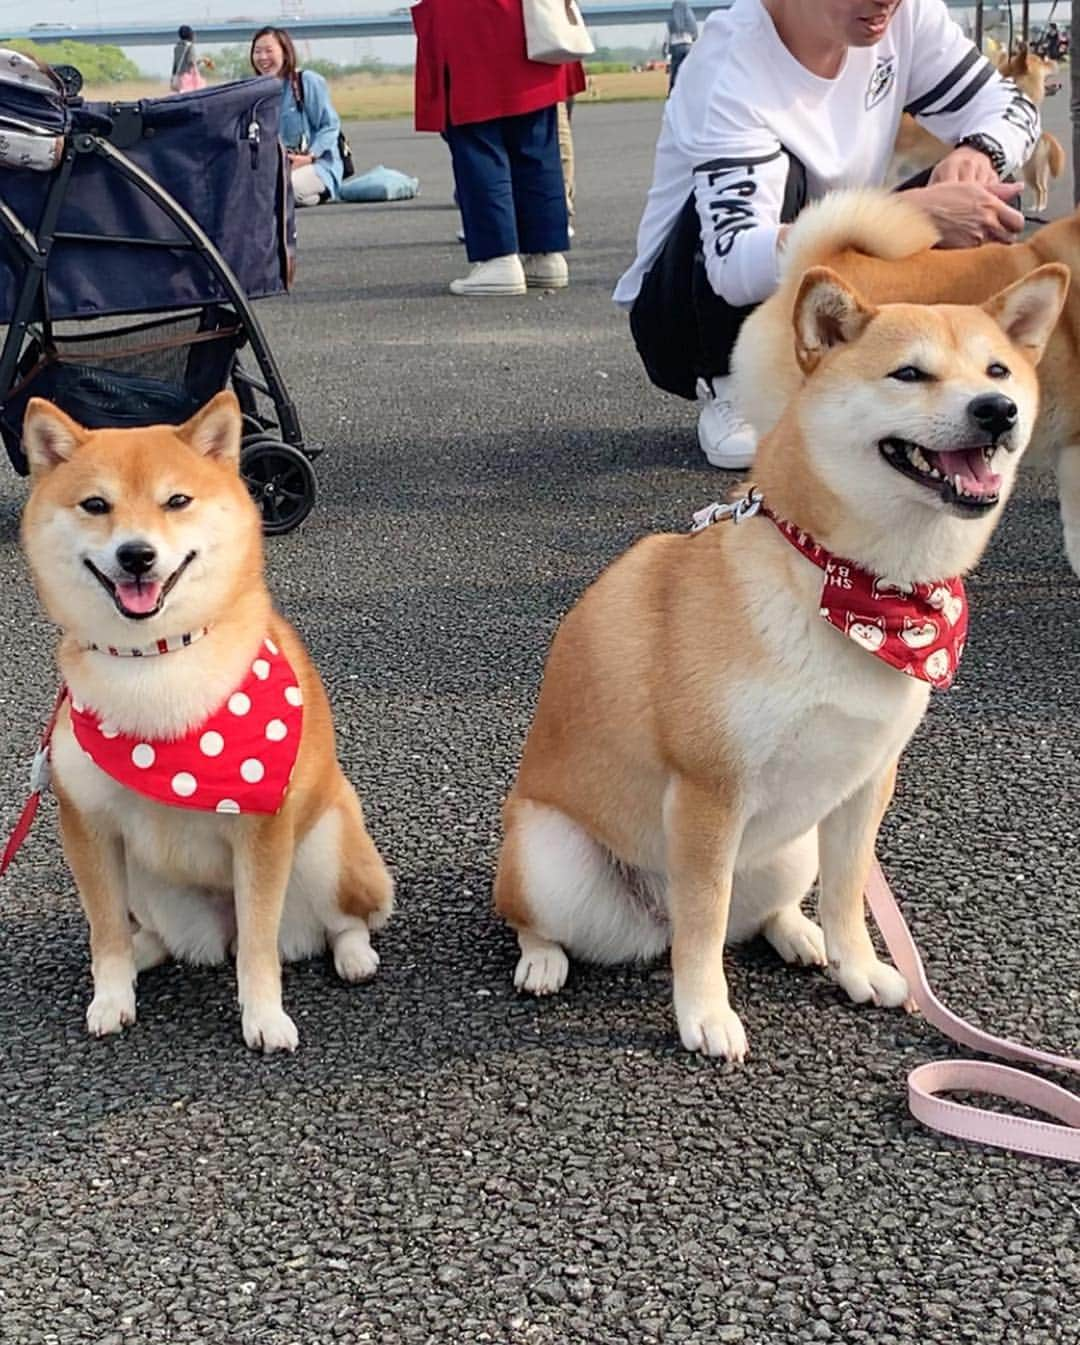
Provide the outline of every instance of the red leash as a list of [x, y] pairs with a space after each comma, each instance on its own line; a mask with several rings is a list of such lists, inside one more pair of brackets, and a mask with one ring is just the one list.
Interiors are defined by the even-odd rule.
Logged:
[[31, 769], [31, 791], [0, 859], [0, 878], [4, 874], [28, 835], [39, 807], [42, 793], [49, 787], [49, 760], [51, 741], [61, 707], [68, 694], [66, 686], [62, 685], [58, 692], [52, 712], [43, 733], [39, 747], [34, 757]]

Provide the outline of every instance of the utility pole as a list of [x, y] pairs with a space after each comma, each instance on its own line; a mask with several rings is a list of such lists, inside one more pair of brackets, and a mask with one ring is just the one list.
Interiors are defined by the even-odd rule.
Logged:
[[[1073, 195], [1074, 205], [1080, 204], [1080, 177], [1076, 168], [1080, 161], [1080, 59], [1073, 55], [1070, 60], [1070, 107], [1072, 126]], [[1070, 36], [1074, 37], [1080, 30], [1080, 0], [1071, 0], [1071, 15]]]
[[1022, 0], [1021, 37], [1021, 41], [1026, 48], [1029, 38], [1030, 0]]

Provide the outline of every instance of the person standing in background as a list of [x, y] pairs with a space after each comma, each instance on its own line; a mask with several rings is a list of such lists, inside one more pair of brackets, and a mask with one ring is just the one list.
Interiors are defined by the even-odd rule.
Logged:
[[695, 16], [688, 0], [674, 0], [667, 22], [668, 33], [665, 46], [669, 59], [669, 96], [674, 87], [679, 68], [685, 59], [698, 36], [698, 28]]
[[528, 60], [521, 0], [421, 0], [410, 9], [418, 43], [415, 71], [415, 129], [442, 133], [450, 148], [457, 199], [462, 215], [470, 274], [450, 284], [451, 293], [462, 296], [525, 294], [526, 287], [563, 288], [570, 282], [565, 253], [569, 244], [567, 203], [559, 149], [557, 106], [586, 87], [580, 62], [553, 65]]
[[178, 27], [178, 39], [174, 46], [170, 89], [175, 92], [187, 92], [205, 87], [205, 80], [199, 68], [201, 64], [208, 64], [197, 58], [194, 44], [195, 34], [191, 27], [185, 24]]

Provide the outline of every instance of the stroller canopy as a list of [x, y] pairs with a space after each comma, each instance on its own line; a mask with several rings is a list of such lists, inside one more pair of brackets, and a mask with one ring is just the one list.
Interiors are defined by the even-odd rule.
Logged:
[[[122, 160], [95, 152], [76, 152], [61, 200], [55, 240], [47, 265], [48, 310], [53, 319], [164, 311], [222, 300], [227, 296], [214, 273], [191, 248], [192, 234], [171, 220], [148, 192], [124, 175], [124, 160], [138, 168], [201, 226], [251, 299], [286, 289], [292, 220], [283, 153], [278, 140], [282, 84], [270, 76], [132, 104], [66, 102], [56, 77], [31, 62], [29, 70], [6, 59], [18, 54], [0, 51], [0, 136], [35, 135], [64, 151], [95, 138], [115, 146]], [[65, 168], [0, 158], [0, 201], [7, 209], [1, 223], [11, 232], [13, 219], [36, 235], [49, 196]], [[10, 242], [0, 249], [0, 322], [10, 321], [24, 258]]]

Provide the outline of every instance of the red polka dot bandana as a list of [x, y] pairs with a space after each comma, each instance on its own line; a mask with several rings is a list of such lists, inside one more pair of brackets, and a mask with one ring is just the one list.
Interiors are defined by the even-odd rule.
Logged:
[[968, 611], [962, 579], [954, 578], [908, 586], [891, 585], [853, 563], [833, 556], [797, 527], [763, 510], [792, 545], [825, 572], [819, 608], [822, 617], [861, 647], [907, 675], [930, 683], [936, 689], [947, 689], [953, 681], [967, 637]]
[[226, 814], [275, 814], [281, 807], [298, 754], [303, 717], [301, 689], [291, 665], [269, 637], [260, 647], [243, 682], [208, 719], [180, 739], [145, 739], [122, 734], [72, 699], [71, 716], [75, 739], [94, 763], [123, 786], [165, 805]]

